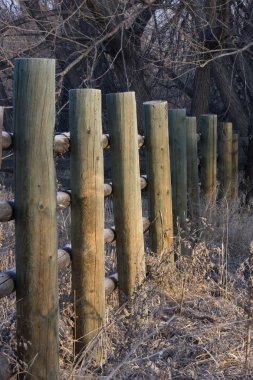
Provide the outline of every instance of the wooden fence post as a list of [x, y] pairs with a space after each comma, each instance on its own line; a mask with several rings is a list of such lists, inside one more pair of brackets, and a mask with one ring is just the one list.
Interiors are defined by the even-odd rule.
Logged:
[[120, 300], [121, 304], [125, 301], [125, 297], [131, 296], [134, 290], [136, 283], [140, 283], [144, 277], [145, 273], [144, 250], [141, 198], [139, 161], [137, 131], [137, 123], [135, 93], [133, 92], [107, 94], [108, 123], [110, 130], [110, 138], [112, 161], [113, 202], [116, 234], [117, 256], [117, 262], [119, 277]]
[[173, 216], [175, 232], [177, 229], [177, 222], [181, 226], [179, 227], [184, 228], [187, 212], [187, 172], [186, 149], [186, 127], [185, 123], [186, 119], [186, 109], [169, 109], [169, 128], [170, 150], [171, 172], [172, 190], [173, 212]]
[[199, 121], [201, 137], [201, 188], [204, 198], [208, 203], [213, 204], [216, 200], [216, 187], [217, 183], [216, 179], [217, 165], [217, 115], [201, 115]]
[[231, 189], [231, 199], [236, 200], [238, 199], [238, 134], [236, 133], [234, 133], [232, 137], [232, 170]]
[[55, 119], [55, 60], [35, 58], [31, 59], [15, 59], [14, 82], [14, 112], [15, 190], [16, 266], [17, 270], [16, 281], [17, 333], [17, 345], [20, 357], [28, 365], [27, 372], [19, 375], [20, 379], [30, 379], [49, 380], [58, 379], [59, 356], [58, 351], [58, 283], [57, 248], [56, 193], [56, 180], [53, 153], [53, 139]]
[[218, 176], [220, 183], [220, 196], [223, 197], [225, 196], [229, 200], [231, 195], [232, 175], [232, 142], [233, 128], [232, 123], [226, 122], [218, 124], [218, 145], [217, 143], [218, 151], [218, 161], [217, 159], [218, 167]]
[[193, 222], [197, 222], [199, 215], [199, 188], [198, 165], [197, 140], [196, 117], [186, 117], [186, 123], [187, 155], [187, 183], [188, 205], [188, 210]]
[[1, 169], [2, 162], [2, 158], [3, 142], [3, 135], [2, 137], [3, 127], [4, 111], [4, 107], [0, 107], [0, 167]]
[[[144, 103], [145, 135], [146, 154], [147, 162], [147, 175], [149, 182], [148, 188], [149, 200], [149, 210], [151, 247], [152, 251], [160, 254], [163, 252], [171, 252], [173, 245], [173, 226], [172, 203], [171, 177], [170, 168], [169, 143], [168, 118], [168, 104], [164, 101], [152, 101]], [[173, 254], [170, 259], [173, 261]]]
[[[70, 163], [71, 173], [71, 228], [72, 260], [72, 283], [74, 310], [76, 316], [75, 325], [75, 354], [79, 353], [97, 334], [104, 323], [105, 313], [105, 299], [104, 278], [105, 274], [104, 261], [104, 183], [103, 160], [103, 150], [101, 142], [102, 132], [101, 97], [101, 91], [94, 89], [70, 90], [69, 97], [71, 148], [71, 159]], [[96, 360], [100, 360], [102, 352], [101, 342], [99, 342], [96, 352]]]

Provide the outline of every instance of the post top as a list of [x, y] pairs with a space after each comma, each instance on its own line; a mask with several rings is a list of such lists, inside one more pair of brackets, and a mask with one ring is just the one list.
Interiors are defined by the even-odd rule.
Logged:
[[168, 104], [167, 101], [163, 100], [153, 100], [151, 101], [147, 101], [142, 104], [145, 105], [149, 105], [164, 104]]
[[100, 95], [101, 91], [100, 89], [88, 88], [80, 88], [78, 89], [71, 89], [69, 90], [69, 94], [78, 93], [89, 93], [93, 92], [94, 93], [99, 93]]
[[125, 91], [127, 92], [122, 92], [110, 93], [106, 94], [107, 97], [112, 96], [120, 96], [129, 95], [127, 94], [131, 95], [135, 95], [135, 92], [133, 91]]

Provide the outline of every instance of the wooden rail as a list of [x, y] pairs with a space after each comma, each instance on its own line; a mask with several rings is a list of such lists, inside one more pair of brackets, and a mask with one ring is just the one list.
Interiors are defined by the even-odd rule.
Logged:
[[[0, 272], [0, 299], [9, 295], [16, 291], [16, 287], [15, 283], [16, 279], [16, 271], [14, 267], [12, 269]], [[59, 272], [67, 268], [71, 263], [71, 246], [69, 245], [61, 249], [58, 249], [57, 255], [58, 263], [58, 270]], [[105, 278], [105, 295], [107, 296], [111, 294], [115, 290], [117, 286], [118, 277], [117, 272]]]
[[[64, 154], [70, 151], [70, 132], [64, 132], [57, 134], [54, 136], [54, 140], [53, 149], [55, 153], [60, 154]], [[5, 150], [9, 150], [13, 149], [13, 134], [5, 131], [2, 131], [2, 149]], [[100, 142], [103, 149], [109, 149], [110, 147], [110, 137], [108, 134], [104, 134], [100, 136], [102, 137]], [[138, 147], [139, 149], [145, 146], [145, 140], [144, 136], [140, 135], [139, 134], [137, 138], [138, 142]], [[1, 116], [1, 111], [0, 113], [0, 118]]]
[[[15, 284], [16, 272], [14, 268], [8, 270], [0, 272], [0, 299], [11, 294], [16, 288]], [[58, 249], [57, 253], [58, 267], [58, 272], [64, 269], [70, 265], [71, 261], [72, 254], [72, 250], [71, 245], [68, 245], [63, 248]], [[115, 283], [116, 279], [118, 279], [118, 275], [111, 275], [104, 280], [106, 281], [105, 286], [106, 286], [105, 291], [106, 295], [108, 295], [117, 287], [117, 283]], [[115, 226], [112, 227], [104, 229], [104, 243], [110, 244], [116, 240]], [[150, 226], [150, 222], [148, 218], [142, 217], [143, 229], [143, 233], [145, 233], [149, 230]], [[114, 286], [110, 281], [114, 281]]]
[[[12, 201], [0, 201], [0, 222], [6, 222], [10, 221], [14, 219], [15, 211], [15, 205], [14, 200]], [[57, 192], [56, 200], [57, 204], [57, 207], [59, 210], [64, 209], [70, 206], [71, 204], [71, 192], [70, 190], [66, 191], [62, 190]], [[112, 196], [113, 192], [113, 187], [111, 183], [107, 184], [104, 184], [104, 197]], [[145, 177], [144, 175], [140, 177], [140, 189], [143, 190], [147, 188], [148, 182], [146, 176]]]

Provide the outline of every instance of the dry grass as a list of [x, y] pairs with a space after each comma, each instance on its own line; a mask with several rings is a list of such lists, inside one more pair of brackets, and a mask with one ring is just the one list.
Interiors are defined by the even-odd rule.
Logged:
[[[253, 239], [253, 211], [236, 203], [229, 207], [223, 199], [216, 210], [216, 225], [211, 224], [208, 218], [211, 210], [203, 208], [201, 221], [197, 228], [188, 223], [185, 242], [192, 249], [192, 255], [187, 257], [179, 257], [175, 268], [171, 268], [165, 255], [161, 260], [151, 252], [147, 253], [148, 276], [128, 303], [119, 308], [117, 291], [107, 299], [107, 318], [106, 323], [98, 338], [103, 339], [105, 360], [99, 367], [95, 368], [92, 360], [93, 344], [78, 358], [73, 358], [72, 351], [73, 343], [72, 339], [73, 317], [70, 299], [70, 270], [67, 269], [59, 275], [60, 287], [60, 359], [61, 379], [176, 379], [180, 380], [201, 379], [253, 379], [253, 360], [251, 344], [248, 333], [251, 326], [246, 306], [250, 297], [250, 268], [248, 260], [250, 244]], [[0, 340], [2, 353], [9, 358], [14, 371], [18, 371], [20, 367], [16, 357], [15, 328], [15, 295], [0, 300]], [[13, 265], [14, 226], [12, 222], [1, 226], [1, 271]], [[65, 211], [58, 215], [60, 245], [65, 244], [69, 237], [69, 212]], [[115, 246], [106, 250], [106, 271], [110, 272], [116, 268]], [[108, 224], [113, 223], [111, 205], [108, 200], [106, 206]]]

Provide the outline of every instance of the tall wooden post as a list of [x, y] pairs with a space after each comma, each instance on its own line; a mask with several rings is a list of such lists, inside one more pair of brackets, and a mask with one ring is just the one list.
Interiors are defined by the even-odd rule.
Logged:
[[142, 216], [139, 161], [137, 131], [137, 124], [135, 92], [125, 92], [127, 93], [108, 94], [107, 99], [108, 123], [110, 130], [110, 137], [112, 160], [113, 200], [116, 235], [117, 255], [117, 261], [119, 277], [120, 302], [124, 302], [126, 297], [131, 296], [134, 290], [136, 284], [141, 282], [144, 277], [145, 272], [144, 251]]
[[217, 183], [216, 179], [217, 165], [217, 115], [201, 115], [199, 121], [201, 137], [201, 188], [204, 199], [209, 203], [212, 204], [216, 201], [216, 187]]
[[57, 248], [56, 193], [56, 180], [53, 153], [53, 139], [55, 119], [55, 61], [48, 59], [19, 59], [15, 60], [14, 83], [14, 130], [15, 142], [14, 146], [15, 156], [15, 195], [16, 263], [17, 272], [16, 277], [17, 333], [19, 355], [28, 365], [27, 373], [20, 374], [18, 378], [46, 380], [58, 379], [58, 283]]
[[2, 136], [3, 128], [4, 111], [4, 107], [0, 107], [0, 167], [1, 169], [2, 161], [2, 153], [3, 147], [3, 143], [2, 139], [3, 140]]
[[[95, 336], [104, 323], [105, 313], [105, 299], [104, 278], [105, 274], [104, 261], [104, 195], [103, 150], [101, 142], [102, 132], [101, 97], [101, 91], [93, 89], [82, 89], [78, 90], [71, 90], [69, 95], [71, 148], [71, 159], [70, 163], [71, 173], [71, 231], [72, 257], [72, 284], [75, 318], [75, 354], [79, 353]], [[102, 352], [100, 343], [97, 349], [96, 359], [99, 360]]]
[[230, 199], [231, 192], [232, 170], [232, 142], [233, 128], [232, 123], [227, 122], [218, 124], [218, 161], [217, 159], [218, 165], [218, 176], [220, 183], [220, 196], [223, 197], [225, 196], [228, 199]]
[[[173, 226], [172, 203], [171, 175], [170, 170], [169, 142], [168, 119], [168, 102], [152, 101], [144, 103], [145, 138], [147, 165], [147, 174], [149, 181], [148, 191], [149, 197], [149, 218], [151, 222], [150, 227], [151, 247], [152, 251], [160, 254], [163, 252], [171, 252], [173, 245]], [[173, 254], [170, 258], [173, 259]]]
[[186, 123], [187, 157], [187, 184], [188, 204], [188, 208], [189, 214], [192, 219], [196, 223], [199, 216], [199, 189], [198, 166], [197, 140], [196, 117], [186, 117]]
[[238, 198], [238, 153], [238, 134], [234, 133], [232, 137], [232, 170], [231, 189], [231, 197], [233, 200], [237, 200]]
[[186, 149], [186, 109], [169, 109], [169, 129], [170, 149], [171, 171], [172, 190], [173, 210], [174, 227], [177, 228], [177, 223], [179, 223], [180, 227], [184, 228], [187, 212], [187, 172]]

